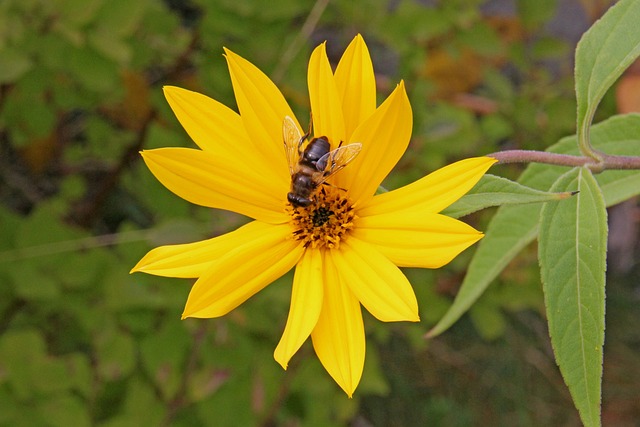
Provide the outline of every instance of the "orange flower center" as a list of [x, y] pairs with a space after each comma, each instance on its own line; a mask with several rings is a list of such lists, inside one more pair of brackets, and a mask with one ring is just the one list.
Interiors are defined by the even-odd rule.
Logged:
[[285, 207], [291, 218], [291, 223], [294, 229], [292, 238], [303, 242], [305, 248], [337, 248], [341, 240], [345, 239], [349, 232], [354, 227], [355, 211], [344, 190], [322, 185], [313, 196], [312, 203], [306, 207], [295, 207], [289, 204]]

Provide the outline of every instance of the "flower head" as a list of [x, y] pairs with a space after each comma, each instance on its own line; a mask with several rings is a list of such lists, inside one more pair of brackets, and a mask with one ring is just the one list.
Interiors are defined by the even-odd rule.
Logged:
[[[356, 155], [343, 168], [312, 189], [308, 205], [292, 205], [286, 198], [292, 190], [292, 171], [303, 166], [289, 164], [283, 145], [283, 122], [290, 117], [297, 135], [304, 133], [287, 102], [271, 80], [247, 60], [225, 49], [239, 114], [204, 95], [174, 87], [165, 87], [166, 98], [182, 125], [200, 149], [166, 148], [141, 152], [150, 170], [164, 185], [179, 196], [195, 204], [238, 212], [254, 220], [227, 234], [197, 243], [157, 247], [148, 253], [132, 270], [163, 276], [197, 278], [186, 303], [183, 317], [215, 318], [225, 314], [295, 267], [289, 317], [273, 357], [286, 369], [289, 360], [309, 336], [322, 365], [350, 397], [359, 383], [365, 359], [365, 338], [361, 305], [381, 321], [419, 321], [418, 306], [411, 284], [398, 267], [440, 268], [484, 235], [466, 224], [438, 213], [459, 198], [475, 184], [495, 160], [485, 157], [466, 159], [443, 168], [403, 188], [376, 195], [376, 190], [408, 147], [412, 128], [412, 112], [402, 81], [381, 105], [376, 107], [375, 79], [370, 57], [362, 36], [356, 36], [344, 53], [334, 73], [327, 58], [324, 43], [313, 51], [307, 71], [314, 137], [322, 137], [331, 144], [322, 153], [349, 144], [362, 144]], [[318, 182], [326, 179], [326, 171], [306, 169]], [[296, 162], [305, 154], [295, 153]]]

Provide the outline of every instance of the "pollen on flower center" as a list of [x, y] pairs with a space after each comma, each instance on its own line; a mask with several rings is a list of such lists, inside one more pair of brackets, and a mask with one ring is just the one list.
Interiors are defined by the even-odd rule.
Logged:
[[313, 211], [312, 217], [312, 221], [315, 227], [319, 227], [325, 224], [330, 218], [334, 213], [334, 212], [325, 207], [321, 207]]
[[353, 207], [345, 192], [341, 190], [326, 186], [321, 186], [314, 196], [313, 202], [308, 207], [295, 207], [288, 204], [286, 210], [291, 216], [291, 223], [294, 228], [292, 238], [303, 242], [304, 247], [319, 248], [337, 248], [341, 240], [345, 238], [354, 226], [353, 222], [356, 217]]

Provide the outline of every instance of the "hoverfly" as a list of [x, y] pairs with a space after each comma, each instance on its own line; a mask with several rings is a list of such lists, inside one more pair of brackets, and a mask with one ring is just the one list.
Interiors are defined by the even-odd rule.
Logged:
[[304, 135], [301, 134], [297, 126], [291, 117], [285, 116], [283, 124], [283, 132], [284, 146], [291, 177], [291, 190], [286, 197], [293, 207], [308, 207], [312, 202], [311, 195], [320, 185], [325, 184], [326, 180], [342, 169], [354, 159], [360, 152], [362, 148], [362, 143], [354, 143], [342, 146], [342, 141], [337, 149], [331, 150], [329, 141], [325, 135], [311, 139], [307, 146], [302, 150], [303, 143], [309, 136], [311, 131]]

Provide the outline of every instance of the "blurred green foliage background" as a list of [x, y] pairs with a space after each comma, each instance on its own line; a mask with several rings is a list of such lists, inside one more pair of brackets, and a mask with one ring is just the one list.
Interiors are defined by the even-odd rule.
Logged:
[[[330, 58], [336, 60], [356, 33], [364, 35], [373, 58], [381, 100], [404, 78], [414, 110], [414, 132], [409, 151], [385, 184], [393, 189], [452, 161], [508, 148], [543, 149], [576, 129], [571, 58], [578, 38], [609, 5], [610, 0], [364, 0], [360, 1], [294, 0], [0, 0], [0, 425], [25, 426], [413, 426], [532, 426], [579, 425], [578, 417], [554, 361], [547, 333], [534, 247], [516, 260], [463, 320], [441, 337], [427, 343], [422, 336], [446, 310], [464, 274], [469, 252], [439, 271], [406, 270], [420, 301], [422, 323], [382, 324], [366, 314], [368, 345], [364, 378], [353, 399], [348, 399], [321, 367], [307, 342], [285, 373], [271, 356], [282, 332], [289, 305], [291, 275], [287, 275], [223, 319], [180, 321], [180, 316], [191, 282], [127, 273], [148, 249], [163, 244], [193, 241], [223, 233], [247, 221], [237, 216], [191, 205], [164, 189], [146, 168], [137, 152], [145, 147], [193, 146], [163, 99], [161, 86], [170, 84], [202, 92], [232, 107], [236, 106], [222, 51], [224, 45], [253, 62], [274, 79], [301, 118], [307, 116], [306, 65], [312, 47], [327, 39]], [[630, 227], [611, 244], [604, 379], [603, 415], [605, 425], [633, 425], [640, 416], [640, 334], [638, 212], [635, 201], [611, 212], [612, 232]], [[610, 94], [599, 109], [600, 118], [616, 113], [616, 98]], [[485, 212], [466, 219], [481, 229], [492, 212]], [[492, 172], [517, 178], [519, 167], [499, 167]]]

